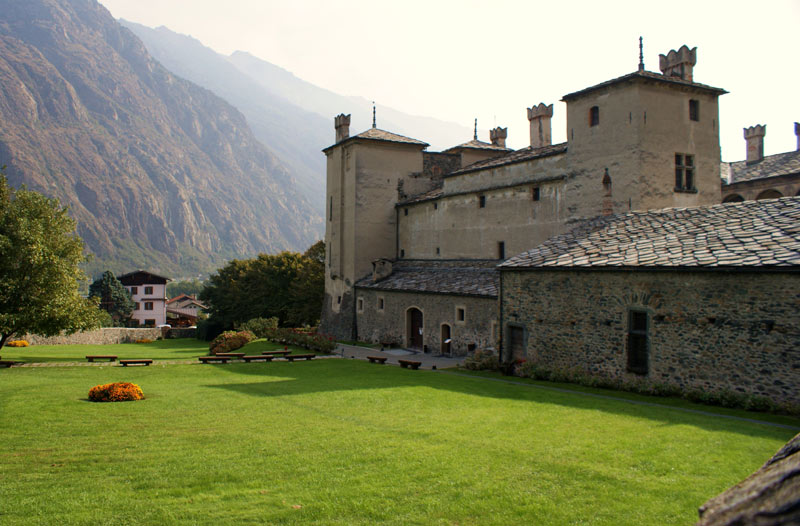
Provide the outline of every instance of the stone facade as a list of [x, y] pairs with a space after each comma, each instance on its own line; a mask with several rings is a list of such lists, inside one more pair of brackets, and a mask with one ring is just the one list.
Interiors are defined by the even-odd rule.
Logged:
[[[496, 348], [497, 322], [498, 318], [496, 298], [477, 297], [385, 291], [358, 288], [356, 296], [357, 306], [356, 313], [358, 340], [412, 347], [409, 332], [411, 326], [408, 319], [410, 309], [418, 309], [423, 315], [422, 351], [463, 357], [472, 348]], [[459, 319], [459, 308], [463, 311], [463, 319]], [[448, 348], [447, 339], [451, 340]]]
[[504, 328], [521, 327], [524, 331], [524, 358], [561, 368], [576, 368], [592, 374], [615, 378], [640, 376], [627, 371], [627, 343], [630, 309], [647, 312], [648, 372], [642, 377], [652, 382], [671, 385], [684, 389], [730, 390], [768, 397], [776, 401], [800, 404], [800, 383], [798, 377], [800, 358], [800, 282], [796, 272], [701, 270], [688, 271], [570, 270], [535, 269], [503, 272], [501, 305]]
[[142, 339], [147, 339], [154, 340], [161, 339], [167, 330], [158, 328], [103, 328], [92, 331], [80, 332], [70, 335], [62, 335], [50, 337], [29, 334], [19, 339], [24, 339], [32, 345], [99, 345], [127, 343]]

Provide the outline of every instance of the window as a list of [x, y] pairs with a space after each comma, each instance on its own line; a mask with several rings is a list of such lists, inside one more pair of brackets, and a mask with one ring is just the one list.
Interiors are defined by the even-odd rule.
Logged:
[[438, 210], [438, 203], [434, 203], [434, 210]]
[[358, 298], [357, 303], [357, 308], [358, 312], [363, 312], [363, 298]]
[[147, 326], [155, 326], [155, 319], [145, 319], [144, 321], [144, 325]]
[[341, 296], [337, 296], [337, 304], [341, 304]]
[[498, 259], [505, 259], [505, 246], [504, 241], [499, 241], [498, 244]]
[[134, 310], [140, 310], [140, 304], [139, 302], [135, 302], [134, 305]]
[[134, 287], [130, 287], [130, 291], [131, 295], [135, 295], [138, 294], [138, 287], [132, 286]]
[[509, 356], [505, 361], [514, 361], [526, 358], [525, 331], [523, 327], [510, 325], [507, 327], [508, 341], [508, 346]]
[[384, 299], [383, 297], [379, 297], [378, 300], [378, 310], [380, 311], [384, 310]]
[[694, 155], [675, 153], [675, 191], [696, 191], [694, 184], [694, 172], [695, 168], [694, 163]]
[[486, 196], [484, 195], [480, 195], [479, 198], [479, 208], [484, 208], [486, 203]]
[[436, 247], [436, 255], [440, 255], [440, 247]]
[[699, 101], [691, 99], [689, 102], [689, 116], [690, 120], [695, 121], [700, 121], [699, 115], [700, 111], [699, 106]]
[[627, 370], [634, 373], [644, 375], [648, 374], [648, 316], [647, 312], [636, 310], [629, 310], [628, 342]]
[[456, 320], [460, 322], [464, 322], [465, 320], [465, 308], [461, 307], [460, 307], [456, 309]]
[[531, 190], [531, 197], [533, 201], [539, 201], [540, 199], [540, 187], [536, 186], [538, 187], [533, 187]]
[[147, 295], [152, 295], [153, 293], [153, 287], [151, 286], [145, 286], [144, 289], [144, 294]]
[[404, 208], [404, 215], [407, 216], [408, 216], [408, 208]]
[[144, 302], [144, 310], [153, 310], [153, 302]]
[[404, 249], [401, 249], [400, 252], [400, 257], [403, 258], [405, 254], [405, 253]]
[[589, 123], [591, 127], [599, 125], [599, 106], [594, 106], [590, 108], [589, 115]]

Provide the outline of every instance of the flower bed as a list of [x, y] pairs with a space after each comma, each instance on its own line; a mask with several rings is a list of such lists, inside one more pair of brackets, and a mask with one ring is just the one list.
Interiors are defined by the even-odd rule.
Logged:
[[265, 338], [273, 342], [300, 347], [320, 353], [330, 354], [336, 349], [336, 343], [332, 337], [320, 334], [311, 329], [281, 328], [278, 328], [267, 331]]
[[108, 402], [131, 401], [142, 400], [144, 397], [141, 388], [135, 384], [127, 382], [118, 382], [95, 386], [89, 390], [89, 400], [97, 402]]
[[153, 340], [151, 339], [138, 339], [134, 341], [134, 343], [141, 344], [146, 344], [153, 343]]
[[28, 341], [22, 340], [14, 340], [6, 342], [5, 346], [10, 347], [28, 347], [29, 345]]

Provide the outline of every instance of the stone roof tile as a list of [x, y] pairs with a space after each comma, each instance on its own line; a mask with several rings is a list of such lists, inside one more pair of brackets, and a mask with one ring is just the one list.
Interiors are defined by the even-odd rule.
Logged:
[[[737, 267], [800, 267], [800, 196], [779, 199], [742, 202], [692, 208], [672, 208], [642, 212], [634, 212], [592, 219], [569, 232], [552, 238], [535, 248], [511, 258], [501, 265], [501, 269], [548, 267], [699, 267], [714, 268]], [[603, 254], [608, 258], [593, 259], [590, 254]]]
[[444, 176], [449, 177], [485, 169], [496, 168], [502, 166], [526, 161], [538, 158], [561, 154], [567, 152], [567, 143], [558, 143], [560, 144], [551, 145], [538, 148], [526, 147], [501, 156], [477, 162], [460, 169]]
[[800, 174], [800, 150], [765, 156], [761, 161], [753, 163], [748, 163], [745, 161], [741, 161], [729, 163], [723, 163], [722, 171], [728, 174], [729, 179], [727, 184], [734, 184], [740, 182], [779, 176], [783, 175]]
[[482, 265], [478, 262], [464, 262], [452, 266], [438, 265], [434, 262], [414, 261], [401, 261], [395, 262], [391, 275], [377, 282], [373, 282], [371, 277], [366, 277], [356, 282], [355, 286], [359, 288], [403, 292], [429, 293], [487, 297], [497, 299], [499, 286], [499, 273], [493, 265], [497, 262], [491, 262], [491, 266]]
[[326, 152], [334, 146], [358, 139], [381, 141], [402, 144], [414, 145], [426, 148], [430, 144], [418, 140], [376, 128], [372, 128], [353, 136], [351, 136], [333, 145], [322, 150]]

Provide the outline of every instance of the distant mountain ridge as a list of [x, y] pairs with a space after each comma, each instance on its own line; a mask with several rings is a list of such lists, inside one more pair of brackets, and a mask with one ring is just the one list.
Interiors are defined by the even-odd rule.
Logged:
[[171, 276], [210, 271], [227, 259], [286, 249], [303, 250], [322, 236], [322, 210], [309, 200], [308, 180], [257, 140], [241, 112], [208, 90], [178, 77], [154, 60], [138, 38], [112, 18], [109, 12], [94, 0], [0, 0], [0, 120], [0, 164], [7, 164], [11, 184], [23, 183], [70, 206], [72, 216], [78, 221], [78, 231], [96, 257], [90, 270], [109, 268], [117, 272], [142, 267]]

